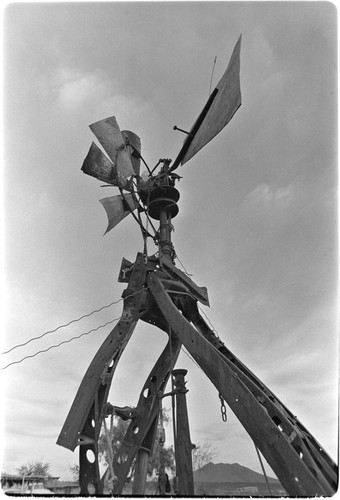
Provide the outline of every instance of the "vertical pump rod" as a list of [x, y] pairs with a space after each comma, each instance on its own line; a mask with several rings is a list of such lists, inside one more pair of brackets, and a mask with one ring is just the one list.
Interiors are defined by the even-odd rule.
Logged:
[[194, 496], [194, 485], [192, 463], [192, 446], [190, 434], [186, 399], [185, 376], [188, 370], [182, 369], [177, 369], [172, 372], [174, 383], [174, 391], [176, 395], [176, 412], [177, 430], [175, 444], [176, 464], [176, 468], [178, 480], [178, 491], [179, 495]]

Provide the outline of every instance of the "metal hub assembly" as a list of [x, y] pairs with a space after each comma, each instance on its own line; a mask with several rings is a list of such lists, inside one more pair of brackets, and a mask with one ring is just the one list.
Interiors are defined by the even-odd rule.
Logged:
[[150, 192], [148, 210], [150, 217], [156, 220], [160, 220], [160, 215], [162, 211], [164, 211], [173, 218], [177, 216], [179, 209], [177, 203], [180, 197], [179, 191], [174, 187], [169, 185], [161, 186], [155, 188]]

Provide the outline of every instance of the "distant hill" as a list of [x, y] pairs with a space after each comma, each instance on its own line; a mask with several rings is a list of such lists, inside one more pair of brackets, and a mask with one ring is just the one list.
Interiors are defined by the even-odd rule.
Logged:
[[[207, 483], [257, 483], [265, 483], [265, 477], [261, 474], [254, 471], [237, 463], [231, 464], [220, 463], [216, 464], [210, 462], [198, 470], [194, 471], [194, 480], [197, 481]], [[278, 479], [267, 477], [269, 483], [279, 483]]]

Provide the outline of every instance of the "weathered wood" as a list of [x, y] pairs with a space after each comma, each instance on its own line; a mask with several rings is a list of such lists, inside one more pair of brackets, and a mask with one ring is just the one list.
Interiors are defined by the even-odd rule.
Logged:
[[150, 451], [142, 448], [140, 448], [137, 455], [136, 466], [132, 490], [132, 495], [144, 495], [145, 493], [146, 479], [148, 471], [148, 465], [150, 457]]
[[[256, 395], [256, 386], [251, 386], [252, 379], [233, 362], [234, 357], [232, 353], [228, 357], [217, 349], [186, 320], [185, 314], [181, 314], [167, 293], [155, 272], [148, 276], [149, 288], [166, 320], [191, 355], [200, 366], [221, 394], [279, 478], [282, 485], [290, 495], [305, 496], [333, 495], [337, 488], [337, 474], [335, 463], [332, 469], [327, 465], [323, 468], [321, 462], [326, 454], [323, 449], [312, 449], [313, 441], [308, 442], [308, 435], [302, 432], [286, 414], [281, 404], [276, 404], [276, 398], [272, 393], [263, 391], [260, 397]], [[261, 398], [267, 399], [265, 407], [262, 403]], [[330, 458], [327, 463], [331, 463]]]
[[84, 431], [96, 397], [100, 405], [95, 418], [96, 439], [98, 439], [102, 420], [105, 413], [106, 401], [112, 378], [122, 353], [126, 346], [132, 334], [140, 315], [140, 304], [144, 293], [143, 286], [146, 277], [144, 259], [143, 254], [138, 254], [129, 282], [128, 287], [125, 291], [124, 307], [120, 320], [100, 347], [92, 361], [82, 381], [57, 441], [57, 444], [65, 447], [73, 451], [78, 444], [82, 444], [82, 437], [87, 437]]

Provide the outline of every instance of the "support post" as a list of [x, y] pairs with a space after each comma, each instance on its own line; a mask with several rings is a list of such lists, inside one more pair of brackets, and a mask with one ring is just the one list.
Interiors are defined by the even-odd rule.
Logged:
[[145, 493], [146, 480], [148, 469], [148, 465], [150, 456], [150, 452], [144, 448], [140, 448], [138, 452], [136, 464], [137, 464], [133, 483], [132, 495], [144, 495]]
[[194, 496], [194, 485], [192, 465], [192, 442], [191, 444], [186, 398], [186, 393], [187, 391], [185, 387], [186, 383], [184, 378], [188, 371], [184, 369], [177, 369], [172, 372], [174, 384], [174, 389], [176, 396], [176, 412], [177, 430], [175, 442], [176, 458], [176, 472], [178, 479], [178, 495]]

